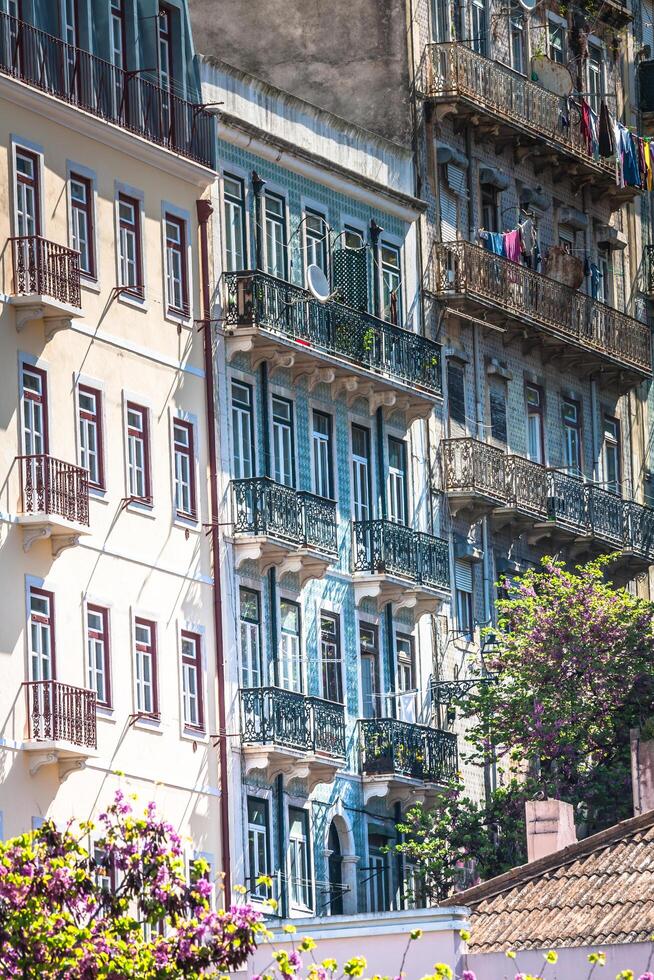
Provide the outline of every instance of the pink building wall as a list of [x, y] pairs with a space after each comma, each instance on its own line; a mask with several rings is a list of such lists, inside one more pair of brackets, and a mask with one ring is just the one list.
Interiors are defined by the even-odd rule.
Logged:
[[[606, 952], [606, 963], [604, 967], [596, 966], [593, 975], [593, 980], [613, 980], [621, 970], [631, 969], [637, 979], [654, 964], [654, 943], [630, 943], [593, 947], [547, 947], [557, 950], [558, 960], [556, 965], [544, 964], [543, 958], [548, 949], [519, 951], [515, 960], [507, 958], [504, 952], [467, 954], [463, 959], [463, 969], [473, 970], [478, 980], [513, 980], [517, 973], [529, 973], [535, 976], [542, 974], [544, 980], [588, 980], [592, 967], [587, 958], [589, 953], [601, 951]], [[418, 980], [410, 973], [407, 980]]]

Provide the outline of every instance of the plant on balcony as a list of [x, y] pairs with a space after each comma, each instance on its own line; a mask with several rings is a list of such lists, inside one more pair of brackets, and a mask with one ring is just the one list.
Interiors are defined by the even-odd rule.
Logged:
[[[247, 906], [234, 906], [226, 911], [212, 911], [209, 899], [213, 886], [206, 877], [209, 868], [205, 861], [192, 861], [190, 881], [186, 878], [181, 840], [170, 825], [160, 819], [152, 802], [141, 817], [136, 816], [120, 791], [111, 806], [99, 818], [97, 827], [86, 823], [59, 830], [51, 820], [34, 832], [0, 843], [0, 973], [3, 978], [39, 977], [43, 980], [171, 980], [194, 979], [216, 971], [226, 973], [244, 963], [264, 931], [259, 914]], [[151, 939], [143, 933], [146, 926], [152, 927]]]
[[549, 558], [513, 582], [503, 583], [508, 596], [498, 602], [499, 619], [491, 655], [486, 657], [486, 668], [497, 675], [497, 684], [477, 684], [458, 704], [472, 723], [467, 735], [477, 762], [486, 763], [496, 756], [508, 756], [515, 767], [531, 772], [544, 792], [574, 803], [588, 830], [599, 829], [628, 814], [630, 766], [629, 729], [640, 725], [654, 714], [654, 660], [653, 603], [616, 588], [606, 579], [608, 555], [571, 570]]

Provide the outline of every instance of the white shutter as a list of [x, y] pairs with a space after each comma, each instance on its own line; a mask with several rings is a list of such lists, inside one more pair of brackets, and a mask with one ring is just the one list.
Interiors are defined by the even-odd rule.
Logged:
[[472, 593], [473, 589], [472, 568], [472, 563], [460, 559], [455, 559], [455, 581], [456, 589], [463, 592]]
[[440, 206], [441, 239], [443, 242], [456, 241], [457, 237], [458, 219], [458, 210], [456, 197], [448, 190], [441, 185], [439, 194]]

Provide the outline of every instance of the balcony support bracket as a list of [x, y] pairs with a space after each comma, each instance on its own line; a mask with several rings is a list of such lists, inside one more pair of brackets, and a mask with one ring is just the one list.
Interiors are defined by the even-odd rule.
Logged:
[[446, 597], [446, 593], [440, 594], [435, 591], [382, 574], [378, 575], [360, 575], [355, 572], [354, 581], [355, 604], [358, 608], [362, 600], [370, 599], [376, 602], [378, 609], [390, 603], [398, 609], [404, 608], [412, 610], [416, 621], [426, 614], [436, 612]]
[[38, 540], [51, 538], [52, 532], [52, 527], [46, 524], [33, 526], [24, 526], [23, 531], [23, 549], [25, 553], [29, 552], [34, 542]]
[[79, 542], [81, 535], [75, 533], [67, 535], [51, 535], [51, 549], [53, 557], [58, 557], [63, 551], [76, 546]]
[[283, 774], [287, 780], [300, 780], [305, 782], [309, 793], [319, 784], [329, 784], [333, 782], [337, 771], [343, 764], [342, 760], [323, 758], [316, 755], [272, 745], [259, 745], [253, 746], [243, 745], [244, 773], [246, 777], [254, 772], [262, 774], [268, 783], [272, 783], [277, 776]]
[[22, 332], [25, 327], [32, 323], [36, 323], [44, 319], [46, 311], [45, 306], [41, 304], [34, 304], [32, 305], [23, 305], [15, 307], [15, 326], [18, 333]]
[[58, 332], [62, 330], [69, 329], [71, 325], [71, 319], [68, 317], [46, 317], [44, 320], [44, 332], [46, 340], [50, 340]]
[[363, 783], [364, 806], [368, 805], [370, 801], [376, 798], [383, 798], [388, 807], [398, 802], [402, 804], [403, 808], [408, 804], [412, 805], [419, 803], [431, 805], [436, 801], [440, 791], [438, 785], [395, 775], [374, 776], [364, 776]]
[[58, 762], [58, 756], [56, 751], [46, 751], [35, 755], [31, 758], [29, 768], [30, 776], [34, 777], [42, 767], [54, 764]]

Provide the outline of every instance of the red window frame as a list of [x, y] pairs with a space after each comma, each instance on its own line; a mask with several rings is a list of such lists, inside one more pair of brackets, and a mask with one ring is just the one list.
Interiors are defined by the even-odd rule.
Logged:
[[[49, 455], [49, 434], [48, 401], [47, 372], [30, 364], [24, 363], [21, 366], [21, 374], [20, 381], [22, 398], [37, 401], [42, 405], [43, 417], [43, 432], [44, 454]], [[41, 394], [39, 395], [32, 391], [25, 388], [24, 381], [25, 374], [31, 373], [39, 376], [41, 380]], [[23, 440], [23, 449], [24, 447], [24, 420], [21, 418], [21, 432]]]
[[[52, 668], [51, 672], [53, 681], [57, 679], [56, 637], [55, 624], [55, 597], [53, 592], [34, 586], [29, 586], [29, 621], [42, 622], [47, 622], [49, 626], [50, 634], [51, 664]], [[48, 598], [50, 614], [46, 617], [32, 613], [31, 602], [32, 595], [36, 595]], [[28, 678], [33, 681], [31, 674], [31, 638], [29, 647], [30, 653], [30, 662], [28, 665]]]
[[[139, 713], [147, 717], [159, 718], [158, 664], [158, 653], [156, 627], [155, 622], [141, 617], [136, 617], [134, 621], [135, 636], [134, 641], [135, 652], [140, 649], [143, 652], [149, 652], [151, 656], [152, 672], [152, 711], [148, 712], [142, 709], [138, 709]], [[138, 626], [150, 629], [150, 645], [139, 643], [136, 639], [136, 630]]]
[[[88, 602], [87, 607], [87, 619], [86, 624], [87, 642], [93, 633], [93, 639], [101, 638], [104, 643], [104, 663], [106, 699], [102, 701], [98, 698], [97, 703], [104, 707], [112, 707], [111, 677], [110, 668], [111, 664], [110, 647], [109, 610], [105, 607], [99, 606]], [[97, 630], [91, 630], [88, 620], [88, 612], [95, 613], [101, 617], [102, 623], [102, 633], [98, 636]]]
[[[89, 478], [89, 486], [98, 489], [105, 489], [104, 454], [104, 441], [102, 421], [102, 392], [98, 389], [82, 384], [78, 384], [78, 394], [85, 394], [95, 399], [95, 413], [86, 409], [82, 409], [78, 401], [78, 412], [79, 420], [83, 419], [95, 423], [96, 431], [96, 440], [98, 459], [98, 482], [92, 482]], [[80, 437], [80, 451], [81, 449], [81, 435]]]
[[[188, 458], [189, 468], [190, 496], [190, 511], [186, 512], [179, 509], [175, 500], [177, 516], [197, 520], [197, 504], [196, 495], [195, 462], [194, 429], [192, 422], [176, 418], [173, 422], [173, 450], [174, 458], [178, 453]], [[176, 440], [176, 427], [184, 429], [188, 435], [188, 446], [183, 445]], [[176, 488], [176, 466], [175, 468], [175, 490]]]
[[[164, 218], [165, 243], [166, 251], [170, 250], [175, 252], [179, 255], [180, 261], [182, 293], [182, 303], [180, 308], [169, 302], [168, 285], [166, 280], [166, 301], [168, 309], [172, 312], [185, 316], [189, 316], [188, 268], [186, 254], [186, 223], [183, 219], [169, 213], [165, 213]], [[179, 242], [175, 242], [168, 237], [167, 228], [168, 223], [175, 225], [179, 230]], [[166, 279], [167, 277], [167, 263], [166, 265]]]
[[[21, 146], [16, 146], [16, 162], [15, 177], [16, 183], [22, 183], [30, 185], [34, 188], [35, 206], [36, 211], [35, 216], [36, 235], [40, 236], [42, 233], [42, 225], [40, 191], [40, 159], [38, 155], [31, 151]], [[34, 177], [31, 179], [18, 171], [17, 162], [19, 155], [31, 160], [33, 167]]]
[[[122, 291], [142, 299], [144, 294], [143, 279], [142, 244], [142, 237], [140, 206], [140, 200], [119, 192], [118, 199], [119, 233], [122, 228], [134, 231], [135, 241], [135, 251], [137, 282], [135, 286], [131, 287], [121, 283], [119, 285]], [[134, 215], [134, 222], [128, 222], [120, 216], [120, 204], [126, 204], [132, 207]]]
[[70, 172], [70, 182], [75, 181], [84, 186], [86, 200], [84, 206], [74, 199], [70, 193], [71, 209], [82, 211], [87, 217], [89, 270], [80, 269], [82, 274], [93, 279], [97, 278], [96, 260], [95, 251], [95, 232], [93, 216], [93, 182], [88, 178], [76, 173]]
[[[132, 402], [126, 402], [126, 427], [128, 442], [130, 438], [139, 438], [143, 443], [144, 495], [140, 496], [132, 493], [129, 474], [129, 444], [128, 447], [128, 488], [131, 499], [148, 505], [152, 505], [152, 487], [151, 478], [149, 410], [145, 407]], [[142, 421], [142, 427], [139, 431], [129, 425], [129, 412], [134, 412], [140, 414]]]
[[[201, 636], [190, 631], [182, 630], [181, 634], [182, 644], [184, 640], [192, 641], [194, 648], [194, 653], [192, 657], [186, 656], [183, 651], [183, 645], [181, 655], [182, 665], [186, 664], [195, 668], [196, 674], [197, 699], [198, 703], [198, 725], [193, 725], [184, 717], [184, 728], [188, 730], [204, 732], [205, 728], [203, 688], [202, 653]], [[182, 690], [182, 700], [183, 698], [183, 688]]]

